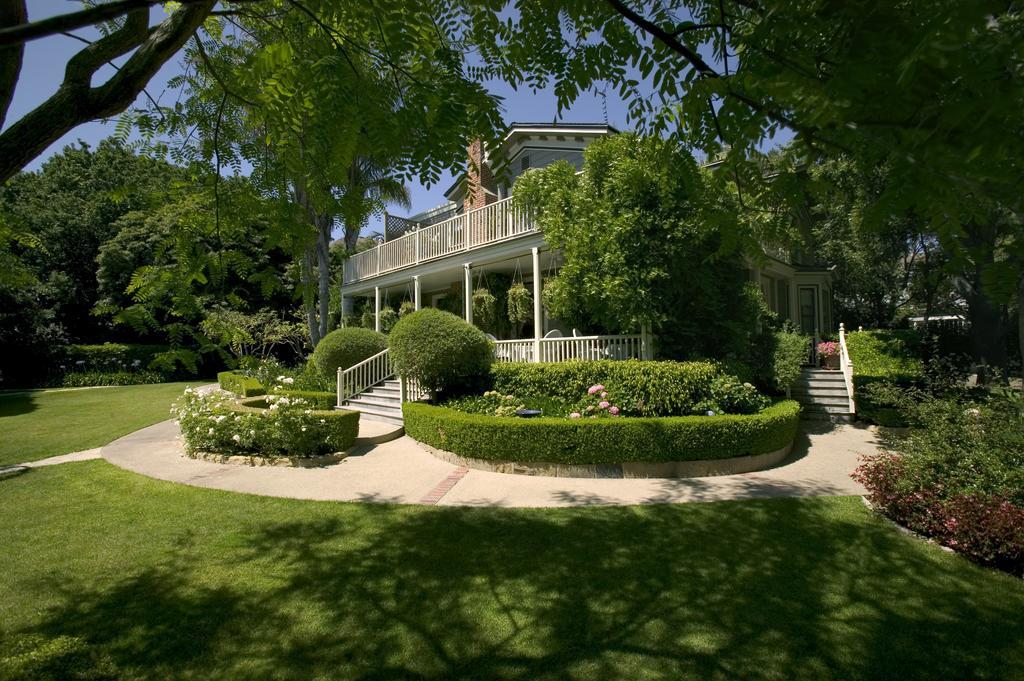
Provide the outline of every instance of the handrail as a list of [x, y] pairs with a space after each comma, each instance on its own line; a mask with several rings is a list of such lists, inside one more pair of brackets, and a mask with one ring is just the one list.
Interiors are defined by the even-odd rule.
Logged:
[[[641, 334], [598, 335], [534, 339], [500, 340], [495, 342], [495, 357], [498, 361], [509, 362], [532, 362], [536, 361], [553, 362], [580, 360], [621, 359], [644, 359], [645, 353], [645, 336]], [[539, 356], [535, 356], [534, 346], [537, 341], [537, 352]]]
[[339, 367], [337, 374], [337, 406], [341, 408], [346, 400], [393, 376], [394, 372], [388, 354], [388, 350], [386, 349], [344, 370]]
[[410, 231], [399, 237], [383, 243], [371, 249], [353, 255], [345, 262], [343, 280], [347, 284], [445, 256], [502, 241], [536, 231], [530, 216], [512, 203], [512, 197], [470, 210], [432, 225]]
[[853, 364], [850, 358], [846, 340], [846, 335], [844, 323], [840, 323], [839, 330], [840, 354], [840, 365], [843, 375], [849, 402], [849, 413], [855, 414], [855, 406], [853, 376]]

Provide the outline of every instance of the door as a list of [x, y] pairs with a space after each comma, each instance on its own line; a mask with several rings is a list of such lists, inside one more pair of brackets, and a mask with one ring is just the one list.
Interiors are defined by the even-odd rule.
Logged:
[[819, 331], [818, 306], [818, 286], [799, 286], [798, 291], [798, 311], [800, 328], [802, 333], [812, 338], [809, 354], [809, 360], [812, 365], [816, 365], [816, 348]]

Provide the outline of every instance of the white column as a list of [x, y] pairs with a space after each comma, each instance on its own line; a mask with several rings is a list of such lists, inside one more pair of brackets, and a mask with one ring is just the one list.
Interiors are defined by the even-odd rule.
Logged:
[[648, 322], [644, 322], [641, 326], [641, 359], [648, 360], [653, 359], [653, 349], [651, 331], [651, 326]]
[[544, 323], [543, 310], [541, 297], [542, 295], [542, 277], [540, 265], [539, 249], [535, 246], [532, 250], [533, 283], [534, 323], [534, 362], [541, 362], [540, 349]]
[[381, 309], [381, 293], [379, 287], [375, 287], [374, 290], [375, 297], [374, 318], [374, 325], [377, 332], [381, 331], [380, 315]]
[[471, 324], [473, 323], [472, 302], [472, 286], [471, 263], [468, 262], [464, 264], [464, 304], [465, 320]]
[[340, 315], [340, 325], [343, 329], [346, 325], [346, 313], [345, 309], [346, 297], [343, 289], [339, 289]]
[[414, 275], [413, 278], [414, 302], [414, 307], [417, 312], [421, 309], [421, 287], [420, 280], [418, 275]]

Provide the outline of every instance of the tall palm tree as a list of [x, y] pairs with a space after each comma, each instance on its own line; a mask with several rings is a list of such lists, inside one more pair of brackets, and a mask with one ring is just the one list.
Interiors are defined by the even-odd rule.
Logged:
[[386, 160], [365, 156], [358, 156], [349, 166], [345, 183], [342, 187], [338, 200], [339, 214], [344, 226], [344, 242], [347, 254], [354, 252], [360, 232], [366, 225], [372, 215], [383, 212], [387, 205], [394, 204], [406, 209], [411, 207], [409, 189], [394, 173], [394, 166]]

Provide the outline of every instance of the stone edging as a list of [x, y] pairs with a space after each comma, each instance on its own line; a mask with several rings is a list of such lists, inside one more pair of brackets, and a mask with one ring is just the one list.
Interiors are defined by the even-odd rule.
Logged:
[[252, 467], [265, 466], [306, 468], [317, 468], [337, 463], [348, 456], [350, 450], [326, 456], [308, 457], [274, 457], [220, 454], [207, 452], [183, 453], [186, 457], [208, 462], [235, 465], [247, 465]]
[[518, 462], [496, 461], [467, 457], [433, 447], [417, 441], [420, 446], [437, 458], [455, 465], [485, 471], [512, 474], [555, 477], [586, 478], [684, 478], [729, 475], [758, 471], [777, 465], [786, 459], [792, 448], [792, 442], [780, 449], [767, 453], [719, 459], [664, 462], [632, 462], [601, 464], [566, 464], [546, 462]]

